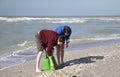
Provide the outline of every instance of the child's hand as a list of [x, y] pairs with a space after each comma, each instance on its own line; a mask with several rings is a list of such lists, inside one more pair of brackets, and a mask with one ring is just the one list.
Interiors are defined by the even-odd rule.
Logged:
[[68, 48], [68, 44], [66, 44], [66, 48]]
[[67, 45], [71, 42], [67, 40], [66, 43], [66, 47], [67, 49], [69, 45]]

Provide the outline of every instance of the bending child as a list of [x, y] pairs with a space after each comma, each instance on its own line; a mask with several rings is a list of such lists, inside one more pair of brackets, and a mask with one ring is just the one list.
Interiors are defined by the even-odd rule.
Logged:
[[57, 33], [51, 30], [44, 30], [46, 29], [40, 31], [35, 35], [36, 41], [38, 52], [36, 62], [36, 72], [41, 72], [41, 70], [39, 68], [40, 64], [41, 56], [43, 52], [43, 50], [46, 50], [47, 52], [48, 58], [49, 56], [50, 63], [50, 67], [54, 69], [55, 68], [53, 63], [52, 60], [53, 50], [54, 48], [53, 47], [57, 45], [59, 46], [63, 45], [65, 41], [64, 36], [58, 36]]
[[[68, 46], [70, 45], [68, 45], [70, 41], [69, 40], [69, 39], [71, 35], [72, 31], [70, 27], [66, 25], [62, 25], [58, 26], [55, 30], [55, 31], [59, 36], [62, 35], [65, 37], [66, 45], [66, 49]], [[64, 44], [60, 45], [62, 46], [58, 45], [56, 46], [57, 52], [57, 57], [58, 65], [59, 65], [63, 64], [64, 52]]]

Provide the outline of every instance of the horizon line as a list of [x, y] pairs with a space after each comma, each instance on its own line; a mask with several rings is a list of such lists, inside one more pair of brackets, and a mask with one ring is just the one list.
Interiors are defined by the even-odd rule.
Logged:
[[120, 16], [120, 15], [45, 15], [47, 16], [43, 15], [7, 15], [5, 16], [0, 16], [1, 17], [116, 17]]

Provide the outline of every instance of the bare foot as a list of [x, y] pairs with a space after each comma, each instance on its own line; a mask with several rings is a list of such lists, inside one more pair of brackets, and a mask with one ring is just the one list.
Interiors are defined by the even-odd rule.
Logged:
[[41, 70], [37, 69], [36, 68], [36, 72], [43, 72]]

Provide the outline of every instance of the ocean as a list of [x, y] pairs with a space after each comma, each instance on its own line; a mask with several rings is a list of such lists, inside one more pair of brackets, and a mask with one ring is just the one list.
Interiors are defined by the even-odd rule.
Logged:
[[34, 37], [37, 32], [43, 29], [49, 29], [54, 30], [57, 26], [62, 24], [66, 24], [70, 26], [72, 30], [72, 34], [70, 40], [71, 41], [70, 44], [69, 48], [65, 48], [65, 52], [69, 52], [75, 50], [79, 50], [92, 47], [101, 46], [116, 45], [120, 45], [120, 16], [41, 16], [39, 17], [0, 17], [0, 70], [2, 70], [9, 67], [14, 66], [14, 65], [23, 63], [27, 61], [32, 60], [36, 58], [37, 51], [36, 46], [35, 39]]

